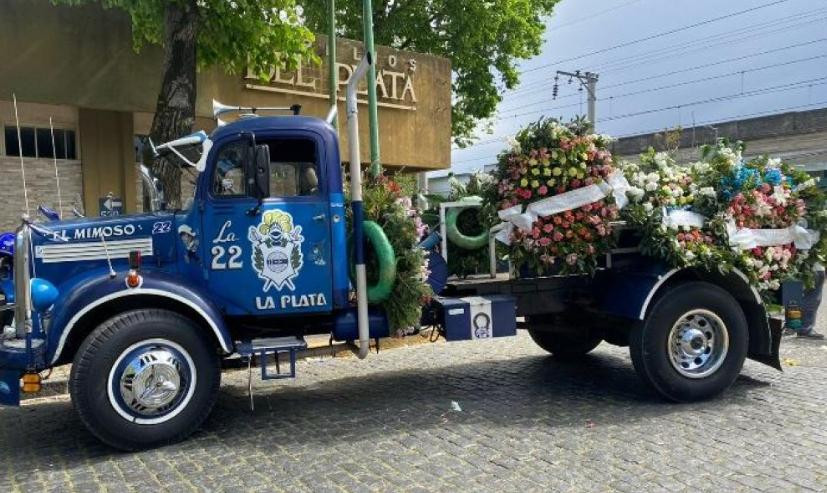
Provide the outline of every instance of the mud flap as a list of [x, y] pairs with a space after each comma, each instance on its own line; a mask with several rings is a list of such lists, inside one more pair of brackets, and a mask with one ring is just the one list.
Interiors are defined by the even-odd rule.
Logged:
[[20, 381], [21, 373], [17, 370], [0, 370], [0, 405], [13, 406], [19, 406], [20, 402]]
[[783, 331], [784, 321], [782, 318], [769, 317], [768, 322], [771, 339], [770, 344], [771, 354], [757, 355], [750, 355], [749, 358], [753, 360], [767, 365], [780, 371], [783, 371], [780, 360], [779, 351]]

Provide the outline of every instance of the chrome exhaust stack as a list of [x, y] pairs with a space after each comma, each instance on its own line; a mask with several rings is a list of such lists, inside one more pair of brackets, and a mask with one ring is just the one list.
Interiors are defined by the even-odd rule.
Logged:
[[22, 223], [16, 233], [14, 261], [13, 268], [15, 299], [14, 316], [16, 338], [24, 339], [32, 330], [31, 279], [30, 266], [31, 244], [31, 229], [28, 223], [28, 216], [24, 215]]

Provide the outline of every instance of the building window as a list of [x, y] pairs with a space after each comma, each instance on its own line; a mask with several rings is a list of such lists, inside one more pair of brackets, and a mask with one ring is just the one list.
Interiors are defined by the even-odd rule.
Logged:
[[[54, 129], [54, 145], [51, 138], [52, 132], [50, 128], [20, 127], [20, 140], [22, 144], [22, 155], [26, 157], [39, 158], [77, 159], [76, 152], [76, 136], [74, 130]], [[18, 156], [21, 152], [18, 142], [17, 127], [13, 126], [5, 126], [4, 132], [5, 138], [5, 152], [7, 156]]]

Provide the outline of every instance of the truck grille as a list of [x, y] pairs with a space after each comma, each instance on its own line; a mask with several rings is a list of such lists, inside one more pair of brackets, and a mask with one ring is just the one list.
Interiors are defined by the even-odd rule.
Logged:
[[139, 250], [144, 257], [153, 256], [153, 246], [151, 237], [125, 240], [107, 241], [105, 247], [102, 242], [88, 242], [35, 246], [35, 257], [41, 259], [43, 263], [53, 263], [104, 260], [108, 257], [106, 253], [107, 249], [111, 259], [129, 258], [129, 252]]

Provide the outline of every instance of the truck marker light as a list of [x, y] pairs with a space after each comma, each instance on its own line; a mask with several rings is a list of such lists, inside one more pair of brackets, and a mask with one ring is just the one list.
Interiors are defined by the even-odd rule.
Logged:
[[22, 391], [25, 393], [35, 393], [40, 391], [42, 386], [41, 383], [41, 377], [39, 373], [25, 373], [22, 378]]
[[127, 287], [132, 288], [136, 288], [140, 287], [143, 281], [142, 277], [138, 274], [136, 270], [130, 269], [125, 279]]

